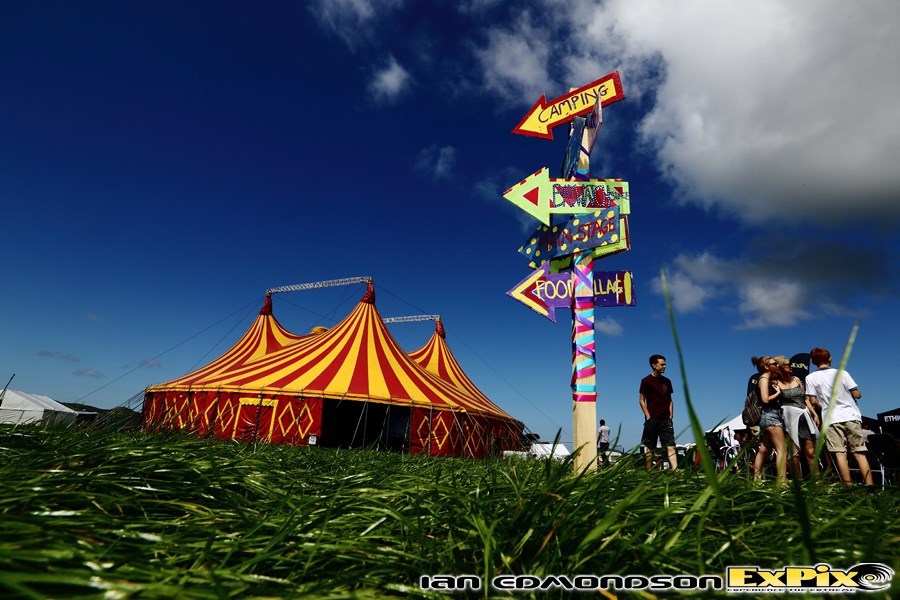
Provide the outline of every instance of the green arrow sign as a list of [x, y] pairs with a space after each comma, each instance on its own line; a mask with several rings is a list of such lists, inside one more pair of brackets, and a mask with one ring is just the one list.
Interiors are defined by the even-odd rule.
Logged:
[[545, 224], [549, 226], [551, 214], [574, 214], [591, 212], [617, 205], [624, 209], [621, 214], [628, 214], [627, 205], [629, 199], [628, 182], [612, 179], [591, 179], [583, 181], [572, 181], [549, 177], [549, 169], [544, 167], [513, 186], [503, 194], [504, 198]]

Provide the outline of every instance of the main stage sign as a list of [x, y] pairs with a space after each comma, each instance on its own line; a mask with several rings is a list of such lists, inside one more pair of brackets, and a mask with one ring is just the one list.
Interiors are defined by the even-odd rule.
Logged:
[[554, 259], [603, 246], [617, 244], [622, 237], [620, 211], [618, 205], [592, 212], [593, 213], [579, 215], [568, 221], [565, 225], [549, 226], [541, 226], [519, 251], [528, 258], [537, 262]]
[[573, 181], [550, 177], [548, 168], [544, 167], [514, 185], [503, 194], [504, 198], [545, 224], [549, 225], [551, 215], [587, 213], [617, 205], [621, 206], [629, 201], [629, 183], [615, 179], [590, 179], [583, 181]]
[[557, 126], [568, 122], [576, 117], [591, 113], [598, 100], [603, 107], [625, 98], [619, 75], [617, 71], [548, 102], [545, 95], [540, 98], [513, 130], [513, 133], [542, 139], [553, 140], [552, 129]]
[[[573, 285], [571, 273], [551, 274], [549, 264], [545, 261], [532, 273], [507, 292], [508, 295], [551, 321], [556, 322], [555, 312], [556, 308], [567, 308], [572, 305]], [[635, 306], [636, 302], [633, 291], [631, 271], [604, 271], [593, 273], [593, 289], [594, 305], [598, 307]]]

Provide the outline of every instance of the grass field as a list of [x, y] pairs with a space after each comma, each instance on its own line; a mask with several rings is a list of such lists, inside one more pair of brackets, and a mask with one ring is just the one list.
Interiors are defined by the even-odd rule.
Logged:
[[[725, 473], [714, 488], [705, 471], [647, 472], [626, 460], [580, 477], [567, 463], [521, 459], [439, 459], [378, 452], [224, 443], [175, 435], [149, 435], [85, 429], [51, 430], [21, 427], [0, 432], [0, 596], [43, 597], [368, 597], [420, 595], [419, 576], [425, 574], [475, 574], [487, 581], [496, 574], [722, 574], [728, 565], [786, 566], [828, 563], [838, 569], [875, 561], [899, 570], [900, 527], [897, 490], [870, 492], [819, 481], [784, 488]], [[480, 594], [496, 595], [487, 584]]]

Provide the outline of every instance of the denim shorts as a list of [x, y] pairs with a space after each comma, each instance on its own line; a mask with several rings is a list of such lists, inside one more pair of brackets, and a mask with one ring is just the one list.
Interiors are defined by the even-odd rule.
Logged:
[[769, 426], [777, 426], [785, 429], [785, 424], [781, 408], [776, 406], [769, 408], [764, 406], [761, 412], [761, 417], [759, 426], [762, 430]]

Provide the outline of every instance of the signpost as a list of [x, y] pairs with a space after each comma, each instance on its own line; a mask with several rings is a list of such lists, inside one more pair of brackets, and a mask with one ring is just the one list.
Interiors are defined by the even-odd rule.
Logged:
[[[551, 321], [556, 322], [555, 310], [559, 308], [569, 308], [573, 302], [573, 283], [570, 273], [551, 274], [548, 262], [544, 262], [533, 272], [508, 291], [508, 295]], [[633, 290], [633, 277], [631, 271], [602, 271], [593, 273], [592, 293], [594, 307], [636, 306]]]
[[580, 215], [570, 220], [564, 225], [539, 227], [528, 241], [519, 249], [519, 253], [531, 260], [534, 267], [540, 262], [573, 254], [582, 251], [609, 246], [611, 251], [601, 253], [600, 256], [621, 251], [621, 241], [625, 238], [622, 227], [626, 224], [620, 216], [620, 209], [616, 206], [596, 211], [590, 214]]
[[541, 97], [516, 126], [512, 133], [549, 140], [553, 139], [552, 128], [568, 122], [578, 116], [589, 114], [600, 99], [601, 106], [606, 106], [625, 98], [618, 72], [616, 71], [548, 102], [545, 95]]
[[[577, 469], [596, 469], [596, 377], [595, 306], [633, 306], [632, 274], [627, 271], [593, 272], [594, 259], [630, 249], [628, 226], [630, 199], [628, 183], [617, 179], [590, 179], [588, 175], [590, 155], [602, 121], [602, 107], [622, 99], [624, 95], [618, 73], [615, 72], [549, 102], [543, 96], [514, 129], [512, 133], [553, 140], [552, 128], [571, 121], [570, 136], [560, 179], [550, 178], [548, 168], [542, 168], [510, 188], [503, 194], [505, 198], [544, 224], [519, 250], [536, 270], [506, 293], [555, 323], [555, 309], [571, 305], [573, 315], [572, 354], [573, 441]], [[552, 223], [553, 215], [575, 215], [566, 224]], [[571, 273], [552, 274], [551, 270], [571, 269]]]
[[589, 179], [582, 181], [574, 181], [550, 177], [548, 168], [543, 167], [519, 182], [504, 192], [503, 197], [548, 226], [552, 215], [573, 214], [589, 212], [628, 202], [630, 198], [628, 183], [614, 179]]

